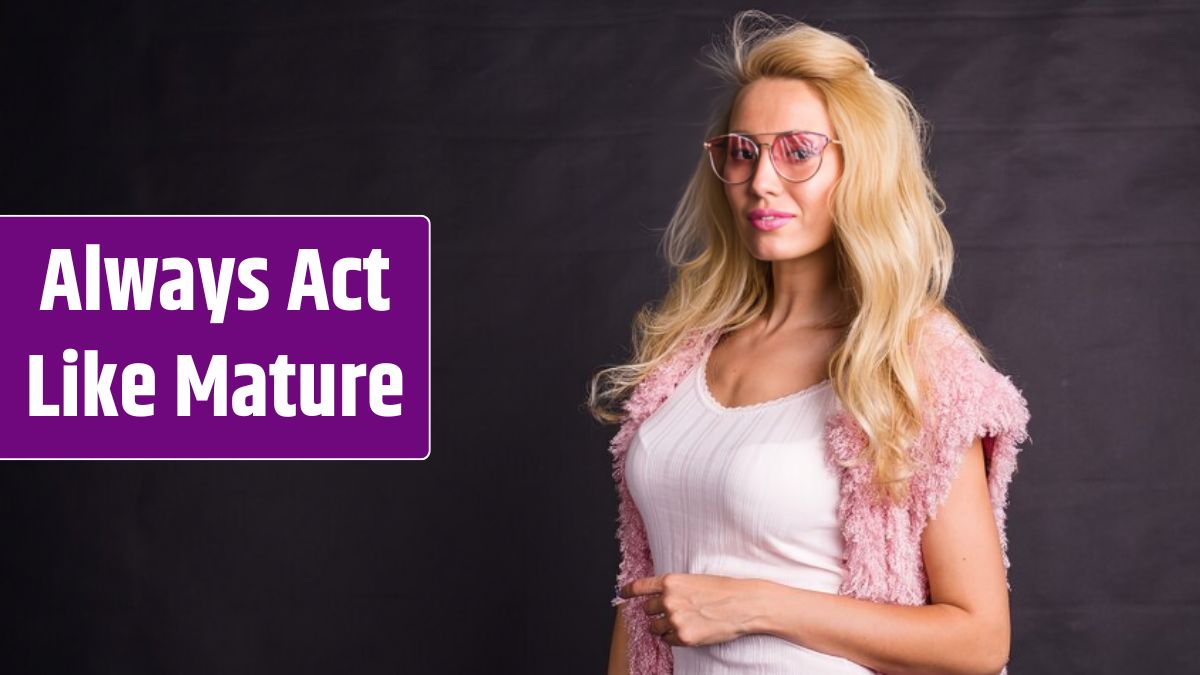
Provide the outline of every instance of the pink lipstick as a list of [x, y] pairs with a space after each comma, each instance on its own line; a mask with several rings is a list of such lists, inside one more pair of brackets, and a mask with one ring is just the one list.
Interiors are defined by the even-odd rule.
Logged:
[[794, 217], [794, 214], [770, 209], [753, 209], [747, 215], [748, 219], [752, 226], [761, 231], [771, 231], [779, 228], [791, 221]]

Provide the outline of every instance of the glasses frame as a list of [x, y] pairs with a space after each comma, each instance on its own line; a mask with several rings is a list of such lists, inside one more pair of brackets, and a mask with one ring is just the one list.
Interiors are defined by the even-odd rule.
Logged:
[[[824, 133], [798, 129], [777, 132], [766, 132], [752, 135], [759, 136], [776, 136], [770, 143], [759, 143], [748, 134], [736, 133], [725, 134], [708, 139], [702, 143], [709, 160], [709, 164], [713, 171], [722, 182], [732, 185], [739, 185], [744, 184], [752, 180], [757, 170], [757, 164], [764, 154], [761, 149], [764, 145], [767, 149], [766, 153], [776, 174], [784, 181], [792, 183], [802, 183], [812, 179], [818, 174], [823, 164], [824, 150], [831, 144], [844, 145], [840, 140], [834, 139]], [[818, 151], [818, 166], [811, 176], [805, 179], [797, 180], [790, 179], [781, 172], [775, 162], [773, 147], [779, 137], [799, 133], [818, 136], [825, 140]], [[755, 147], [757, 155], [754, 159], [750, 174], [744, 181], [730, 181], [726, 179], [718, 168], [711, 149], [716, 142], [732, 137], [743, 139]]]

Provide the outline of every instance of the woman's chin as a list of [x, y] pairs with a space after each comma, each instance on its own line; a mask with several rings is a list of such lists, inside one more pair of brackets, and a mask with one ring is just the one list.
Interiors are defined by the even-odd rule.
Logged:
[[777, 243], [773, 243], [764, 245], [764, 242], [755, 242], [748, 247], [748, 249], [751, 255], [758, 260], [768, 262], [787, 260], [802, 257], [810, 251], [802, 247], [788, 246], [781, 246]]
[[761, 233], [754, 231], [743, 241], [750, 255], [760, 261], [769, 262], [789, 260], [803, 258], [819, 252], [832, 243], [832, 238], [821, 241], [814, 241], [808, 237], [792, 237], [784, 237], [772, 238], [769, 233]]

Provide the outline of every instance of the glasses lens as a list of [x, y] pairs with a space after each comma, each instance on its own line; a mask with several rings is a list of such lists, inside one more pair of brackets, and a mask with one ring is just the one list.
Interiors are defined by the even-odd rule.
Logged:
[[827, 141], [825, 137], [817, 134], [798, 132], [778, 137], [772, 148], [772, 158], [779, 173], [788, 180], [796, 182], [805, 181], [813, 177], [821, 167], [822, 151]]
[[758, 153], [758, 147], [749, 139], [734, 135], [728, 135], [709, 140], [709, 153], [711, 165], [719, 178], [728, 183], [742, 183], [750, 178]]

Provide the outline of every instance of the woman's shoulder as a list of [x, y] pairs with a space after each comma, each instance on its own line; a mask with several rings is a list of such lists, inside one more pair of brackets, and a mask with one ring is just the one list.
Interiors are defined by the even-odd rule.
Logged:
[[918, 321], [918, 343], [921, 347], [924, 355], [933, 356], [932, 352], [956, 347], [960, 348], [971, 345], [973, 341], [965, 324], [947, 309], [941, 308], [931, 311], [922, 316]]
[[721, 329], [711, 328], [696, 328], [682, 334], [676, 345], [665, 353], [657, 365], [653, 367], [637, 385], [624, 405], [628, 420], [639, 421], [654, 411], [671, 393], [685, 374], [697, 363], [703, 354], [719, 336]]
[[916, 358], [918, 367], [927, 382], [930, 392], [935, 398], [950, 396], [957, 402], [972, 392], [979, 394], [984, 392], [977, 390], [1008, 386], [1015, 388], [1010, 377], [991, 362], [985, 354], [986, 348], [973, 336], [959, 319], [945, 310], [940, 310], [922, 318], [917, 343]]
[[963, 453], [977, 437], [984, 439], [985, 457], [994, 493], [1002, 502], [1006, 484], [1015, 468], [1015, 459], [1019, 445], [1028, 439], [1027, 427], [1030, 415], [1026, 398], [1010, 377], [991, 363], [960, 321], [948, 314], [938, 314], [928, 318], [921, 331], [919, 364], [927, 386], [922, 406], [924, 442], [920, 444], [922, 457], [929, 462], [928, 471], [921, 481], [926, 509], [931, 515], [943, 500]]

